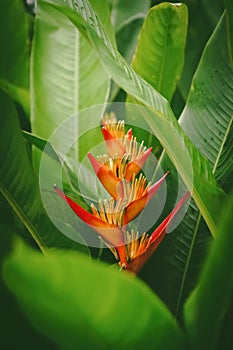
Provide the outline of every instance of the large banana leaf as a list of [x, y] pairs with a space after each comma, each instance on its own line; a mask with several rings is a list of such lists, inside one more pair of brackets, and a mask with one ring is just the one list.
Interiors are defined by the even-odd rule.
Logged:
[[204, 52], [197, 72], [193, 80], [189, 97], [185, 108], [181, 116], [180, 123], [185, 131], [193, 142], [201, 152], [210, 162], [212, 170], [221, 186], [226, 190], [232, 190], [233, 162], [232, 158], [233, 146], [233, 103], [232, 99], [233, 93], [233, 66], [230, 57], [231, 45], [228, 35], [228, 28], [226, 20], [226, 15], [221, 20], [216, 29]]
[[141, 30], [135, 54], [132, 61], [132, 66], [136, 72], [142, 76], [147, 81], [170, 102], [181, 75], [184, 61], [184, 51], [186, 40], [187, 23], [188, 19], [187, 7], [183, 4], [162, 3], [152, 8], [151, 8], [146, 18]]
[[20, 129], [17, 113], [14, 104], [4, 92], [0, 91], [0, 118], [1, 122], [0, 139], [0, 191], [12, 208], [15, 213], [27, 229], [43, 252], [46, 253], [48, 247], [55, 247], [72, 248], [87, 251], [86, 247], [75, 243], [67, 238], [59, 232], [46, 215], [43, 208], [39, 192], [38, 179], [33, 171], [24, 139]]
[[17, 242], [17, 248], [5, 263], [4, 274], [7, 285], [15, 295], [36, 328], [51, 338], [60, 348], [65, 349], [151, 349], [152, 344], [154, 349], [175, 350], [182, 350], [184, 345], [182, 333], [164, 304], [157, 298], [147, 286], [134, 276], [127, 273], [121, 273], [115, 268], [107, 269], [107, 266], [90, 262], [87, 257], [79, 253], [54, 252], [45, 257], [22, 244], [22, 242]]
[[[31, 115], [32, 131], [38, 136], [48, 139], [51, 134], [55, 129], [59, 125], [66, 119], [72, 116], [79, 111], [88, 107], [103, 103], [105, 102], [109, 92], [110, 79], [109, 75], [100, 63], [95, 51], [69, 20], [62, 14], [52, 8], [44, 7], [43, 3], [39, 1], [37, 11], [35, 22], [35, 30], [33, 42], [32, 59], [32, 68], [31, 72], [32, 80], [31, 92], [32, 104]], [[108, 7], [105, 1], [93, 1], [93, 5], [100, 14], [106, 29], [112, 38], [113, 36], [109, 16]], [[59, 140], [54, 140], [59, 146], [63, 141], [61, 137]], [[96, 114], [95, 119], [99, 122], [101, 116]], [[78, 129], [78, 125], [74, 125], [74, 128]], [[82, 148], [86, 147], [84, 142]]]
[[[232, 125], [233, 107], [233, 100], [229, 97], [233, 95], [233, 70], [228, 53], [229, 45], [226, 22], [226, 17], [223, 16], [205, 49], [199, 65], [194, 77], [188, 100], [180, 121], [184, 129], [193, 142], [208, 159], [219, 183], [223, 186], [225, 190], [232, 191], [233, 164], [232, 160], [233, 148], [233, 129]], [[155, 257], [152, 262], [155, 266], [154, 275], [154, 289], [158, 293], [177, 316], [181, 316], [183, 303], [195, 285], [210, 242], [210, 234], [196, 205], [192, 202], [183, 221], [176, 231], [168, 237]], [[166, 164], [164, 158], [162, 164]]]
[[[233, 271], [233, 261], [232, 248], [233, 244], [232, 225], [233, 196], [225, 207], [225, 211], [219, 229], [219, 234], [212, 248], [211, 253], [208, 257], [201, 278], [200, 283], [188, 300], [185, 306], [185, 323], [189, 340], [188, 349], [201, 349], [209, 350], [226, 348], [218, 340], [224, 316], [229, 308], [232, 304], [233, 280], [232, 281]], [[229, 323], [232, 330], [232, 319]], [[232, 342], [229, 347], [232, 348]]]
[[28, 18], [21, 0], [11, 0], [13, 1], [2, 0], [0, 3], [0, 45], [1, 49], [0, 62], [0, 85], [11, 97], [22, 105], [27, 114], [29, 114], [29, 108], [30, 104], [29, 97], [29, 62], [30, 48], [28, 28]]
[[[166, 100], [147, 83], [136, 74], [127, 64], [114, 47], [104, 31], [101, 22], [94, 12], [89, 3], [85, 1], [85, 6], [82, 0], [76, 1], [74, 4], [64, 5], [64, 2], [48, 0], [44, 2], [67, 15], [70, 19], [90, 41], [95, 49], [104, 65], [109, 71], [116, 82], [130, 94], [146, 105], [152, 107], [152, 111], [147, 110], [143, 113], [143, 117], [149, 126], [152, 133], [156, 135], [177, 169], [186, 185], [192, 192], [192, 194], [212, 233], [216, 235], [216, 221], [220, 204], [224, 199], [223, 192], [217, 187], [209, 165], [205, 158], [201, 155], [186, 136], [182, 129], [177, 122]], [[85, 7], [85, 12], [81, 9]], [[194, 177], [192, 179], [192, 169]], [[92, 18], [91, 22], [89, 17]]]

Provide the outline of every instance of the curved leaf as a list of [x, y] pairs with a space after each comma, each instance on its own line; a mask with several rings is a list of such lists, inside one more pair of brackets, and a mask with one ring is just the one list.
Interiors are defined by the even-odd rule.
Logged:
[[87, 259], [84, 255], [75, 253], [57, 252], [51, 253], [45, 257], [18, 242], [16, 252], [5, 262], [4, 274], [7, 285], [17, 298], [26, 311], [30, 319], [37, 328], [48, 336], [63, 349], [75, 349], [79, 348], [86, 349], [133, 349], [138, 348], [151, 349], [151, 343], [155, 349], [183, 349], [183, 337], [174, 320], [164, 305], [151, 291], [147, 286], [130, 274], [126, 273], [121, 273], [115, 268], [108, 269], [102, 263], [94, 264]]
[[233, 102], [231, 97], [233, 93], [233, 66], [229, 59], [228, 50], [228, 43], [226, 17], [224, 16], [217, 27], [203, 54], [202, 59], [193, 80], [188, 101], [180, 119], [180, 123], [185, 131], [196, 146], [208, 159], [215, 175], [219, 183], [227, 190], [232, 190], [232, 183], [230, 180], [233, 175], [233, 160], [231, 156], [233, 151]]
[[[150, 0], [143, 1], [139, 0], [134, 0], [134, 2], [127, 0], [119, 0], [117, 1], [110, 1], [112, 6], [111, 13], [111, 18], [115, 29], [117, 45], [119, 51], [128, 63], [131, 62], [132, 58], [137, 42], [139, 33], [142, 25], [150, 6]], [[113, 100], [116, 96], [120, 89], [117, 84], [113, 84], [111, 91], [111, 95], [110, 99]]]
[[[206, 221], [213, 234], [216, 234], [216, 222], [218, 214], [218, 208], [224, 197], [223, 192], [217, 187], [207, 161], [202, 156], [189, 140], [177, 122], [166, 100], [147, 83], [137, 75], [131, 67], [130, 68], [113, 46], [105, 33], [99, 18], [95, 14], [89, 4], [85, 1], [85, 11], [90, 14], [93, 19], [90, 24], [87, 14], [83, 14], [83, 4], [82, 0], [74, 1], [73, 8], [81, 13], [83, 16], [71, 9], [68, 5], [64, 6], [60, 1], [48, 0], [46, 2], [51, 6], [56, 8], [68, 16], [73, 23], [81, 30], [90, 41], [95, 48], [102, 62], [109, 71], [116, 82], [130, 94], [146, 105], [153, 108], [151, 112], [144, 114], [144, 118], [153, 134], [157, 136], [162, 145], [175, 165], [183, 180], [192, 194]], [[182, 159], [191, 160], [194, 173], [194, 180], [190, 174], [190, 168]], [[176, 143], [176, 149], [173, 148]], [[99, 28], [102, 28], [101, 33]]]
[[37, 179], [36, 175], [34, 174], [24, 140], [19, 126], [17, 113], [13, 103], [6, 94], [0, 91], [0, 117], [1, 121], [0, 140], [0, 161], [1, 165], [0, 170], [0, 191], [11, 206], [13, 210], [25, 226], [43, 252], [46, 252], [48, 247], [56, 247], [71, 248], [85, 250], [87, 247], [79, 245], [63, 236], [52, 224], [48, 217], [45, 214], [41, 201]]
[[145, 1], [137, 0], [132, 3], [131, 1], [121, 0], [113, 3], [111, 16], [115, 29], [118, 49], [127, 62], [131, 61], [133, 53], [134, 53], [140, 29], [144, 20], [149, 9], [150, 4], [148, 0]]
[[135, 0], [133, 3], [129, 0], [117, 0], [119, 1], [112, 0], [108, 0], [111, 4], [111, 18], [116, 32], [120, 31], [123, 27], [127, 26], [130, 22], [132, 22], [136, 19], [140, 18], [144, 18], [148, 10], [150, 5], [150, 1], [148, 0], [143, 1], [139, 0]]
[[141, 30], [135, 54], [132, 61], [132, 66], [136, 72], [142, 76], [147, 81], [169, 101], [171, 101], [172, 96], [176, 88], [177, 83], [181, 76], [184, 60], [184, 51], [186, 39], [187, 23], [188, 20], [187, 7], [183, 4], [162, 3], [152, 8], [151, 8], [146, 18]]

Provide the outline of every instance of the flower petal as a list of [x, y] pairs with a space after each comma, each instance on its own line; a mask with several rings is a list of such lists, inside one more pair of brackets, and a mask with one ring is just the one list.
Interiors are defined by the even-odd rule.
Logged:
[[126, 170], [125, 179], [129, 181], [131, 181], [134, 173], [136, 175], [142, 168], [149, 156], [152, 150], [152, 147], [151, 147], [145, 151], [140, 157], [134, 159], [130, 162], [128, 164]]
[[122, 248], [125, 244], [124, 238], [122, 232], [119, 227], [113, 224], [108, 223], [93, 215], [84, 209], [67, 196], [58, 188], [55, 185], [54, 188], [55, 190], [60, 197], [67, 201], [68, 204], [75, 213], [86, 223], [90, 226], [105, 240], [111, 245], [117, 249], [119, 256], [120, 260], [124, 265], [126, 262], [126, 251], [124, 252], [125, 248], [126, 247]]
[[156, 229], [152, 234], [151, 236], [151, 240], [150, 244], [147, 249], [134, 259], [130, 261], [126, 267], [126, 270], [130, 271], [137, 274], [148, 260], [154, 252], [163, 239], [166, 234], [166, 230], [168, 226], [171, 222], [174, 217], [178, 212], [182, 206], [188, 199], [190, 197], [190, 193], [186, 192], [185, 194], [180, 200], [172, 211]]
[[122, 157], [124, 155], [125, 151], [125, 150], [121, 142], [121, 139], [119, 138], [115, 138], [109, 130], [103, 126], [102, 128], [102, 132], [105, 142], [108, 152], [112, 158], [116, 153], [119, 157]]
[[107, 165], [102, 165], [89, 153], [88, 152], [88, 157], [90, 161], [95, 172], [102, 184], [111, 196], [116, 200], [119, 198], [122, 192], [122, 181], [117, 177], [110, 171], [109, 170]]
[[166, 172], [163, 177], [156, 182], [156, 183], [149, 187], [148, 191], [142, 197], [131, 202], [126, 208], [126, 210], [124, 216], [124, 225], [126, 225], [136, 217], [145, 207], [153, 197], [156, 193], [164, 181], [169, 172]]

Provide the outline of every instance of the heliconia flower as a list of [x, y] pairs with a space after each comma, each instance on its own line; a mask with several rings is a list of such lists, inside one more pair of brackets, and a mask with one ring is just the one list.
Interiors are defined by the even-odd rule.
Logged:
[[140, 152], [139, 156], [132, 161], [129, 161], [129, 155], [126, 155], [121, 158], [115, 157], [117, 158], [98, 157], [98, 161], [92, 154], [88, 153], [88, 157], [95, 172], [102, 184], [111, 196], [116, 200], [121, 196], [123, 189], [122, 180], [131, 181], [133, 176], [137, 175], [148, 158], [150, 154], [152, 149], [150, 148], [145, 151]]
[[138, 232], [133, 231], [127, 231], [127, 225], [139, 215], [156, 193], [165, 180], [168, 172], [164, 174], [162, 178], [152, 185], [142, 173], [138, 174], [151, 154], [152, 148], [145, 148], [143, 141], [139, 146], [136, 139], [133, 135], [130, 128], [126, 133], [124, 121], [117, 122], [114, 112], [104, 116], [102, 123], [102, 131], [107, 149], [108, 155], [100, 156], [96, 159], [92, 154], [88, 153], [88, 157], [93, 168], [101, 183], [110, 195], [111, 199], [99, 200], [98, 205], [91, 204], [90, 207], [91, 212], [87, 211], [76, 203], [55, 186], [55, 190], [60, 197], [66, 200], [71, 209], [87, 224], [95, 230], [108, 248], [112, 251], [121, 268], [134, 273], [138, 273], [142, 267], [150, 257], [163, 239], [169, 225], [177, 213], [190, 196], [189, 191], [183, 196], [172, 211], [155, 230], [150, 236], [146, 232], [140, 237]]
[[68, 204], [71, 208], [81, 219], [95, 230], [110, 246], [114, 246], [119, 256], [122, 266], [126, 266], [127, 262], [126, 254], [124, 237], [121, 228], [113, 222], [108, 221], [106, 216], [104, 220], [100, 215], [92, 214], [84, 209], [67, 196], [55, 185], [54, 186], [55, 190], [60, 197], [67, 201]]

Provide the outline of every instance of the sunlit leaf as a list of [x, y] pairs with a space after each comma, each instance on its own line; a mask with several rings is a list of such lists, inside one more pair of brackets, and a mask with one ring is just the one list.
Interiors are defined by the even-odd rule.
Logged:
[[170, 101], [175, 90], [177, 83], [181, 76], [184, 60], [184, 51], [186, 39], [187, 23], [187, 7], [183, 4], [162, 3], [152, 8], [151, 8], [146, 18], [140, 33], [139, 39], [134, 57], [133, 56], [132, 66], [136, 72], [140, 75], [165, 97]]
[[[62, 14], [52, 8], [44, 7], [43, 3], [39, 2], [36, 15], [32, 55], [32, 84], [31, 88], [32, 104], [31, 116], [32, 128], [32, 132], [43, 138], [48, 139], [52, 132], [66, 119], [72, 116], [80, 110], [105, 102], [109, 92], [110, 77], [104, 68], [100, 63], [95, 51], [69, 20]], [[111, 25], [109, 18], [108, 5], [103, 1], [93, 1], [93, 5], [100, 13], [105, 24], [105, 27], [112, 37]], [[64, 133], [63, 138], [56, 140], [56, 144], [61, 145], [66, 136]], [[79, 124], [73, 126], [79, 136]], [[95, 115], [96, 122], [100, 121], [101, 115]], [[82, 145], [82, 151], [86, 149], [85, 141]]]

